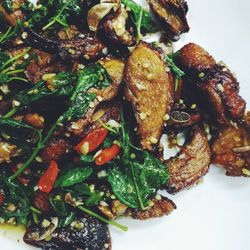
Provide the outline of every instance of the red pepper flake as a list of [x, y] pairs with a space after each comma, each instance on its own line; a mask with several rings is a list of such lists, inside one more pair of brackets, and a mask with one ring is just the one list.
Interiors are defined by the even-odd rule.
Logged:
[[108, 133], [108, 130], [104, 128], [100, 128], [93, 131], [88, 134], [75, 148], [76, 151], [81, 154], [86, 155], [89, 153], [94, 151], [95, 150], [102, 144], [106, 137]]
[[111, 160], [117, 156], [120, 152], [120, 148], [117, 144], [113, 144], [110, 148], [106, 148], [101, 151], [100, 154], [99, 153], [95, 159], [95, 162], [97, 166], [103, 165]]
[[57, 161], [52, 160], [48, 168], [41, 177], [38, 183], [38, 187], [40, 191], [47, 193], [50, 193], [53, 188], [53, 187], [58, 176], [59, 171], [58, 166], [56, 162]]

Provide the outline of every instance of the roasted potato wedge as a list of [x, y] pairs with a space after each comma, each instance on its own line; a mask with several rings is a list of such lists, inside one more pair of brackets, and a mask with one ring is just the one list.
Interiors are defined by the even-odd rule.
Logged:
[[126, 84], [125, 95], [128, 101], [132, 104], [138, 125], [138, 134], [141, 140], [141, 144], [144, 149], [152, 150], [153, 144], [157, 144], [161, 135], [161, 131], [164, 124], [164, 116], [170, 113], [173, 102], [173, 78], [171, 73], [167, 71], [166, 66], [162, 58], [160, 53], [145, 42], [141, 42], [132, 53], [127, 62], [125, 70], [125, 78]]
[[171, 158], [166, 162], [168, 167], [169, 175], [169, 180], [167, 184], [167, 189], [169, 193], [175, 193], [180, 191], [186, 188], [190, 187], [200, 181], [203, 176], [208, 172], [210, 161], [211, 153], [207, 138], [205, 134], [202, 130], [197, 127], [195, 127], [191, 134], [191, 139], [189, 139], [187, 143], [182, 147], [180, 152], [176, 156]]

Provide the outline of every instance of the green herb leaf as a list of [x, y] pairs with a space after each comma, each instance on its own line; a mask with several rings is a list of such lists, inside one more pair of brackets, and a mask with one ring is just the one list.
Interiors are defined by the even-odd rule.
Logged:
[[178, 68], [174, 62], [173, 58], [172, 58], [168, 56], [166, 56], [166, 63], [167, 61], [169, 68], [170, 66], [171, 71], [173, 71], [176, 75], [176, 76], [180, 78], [184, 76], [185, 75], [185, 71], [184, 73], [181, 69]]
[[72, 168], [72, 165], [65, 170], [61, 172], [55, 184], [55, 187], [64, 187], [71, 186], [75, 184], [80, 183], [87, 179], [93, 172], [92, 168], [90, 167], [83, 167], [79, 166]]
[[137, 34], [137, 35], [140, 39], [141, 35], [141, 31], [147, 33], [153, 33], [158, 31], [157, 25], [152, 18], [149, 12], [142, 7], [138, 4], [132, 0], [122, 0], [122, 3], [127, 7], [131, 9], [133, 15], [133, 19], [136, 26]]
[[39, 100], [49, 96], [63, 96], [68, 97], [72, 95], [74, 89], [74, 85], [76, 81], [76, 76], [74, 73], [66, 72], [63, 72], [59, 73], [54, 77], [48, 80], [49, 82], [47, 85], [45, 81], [41, 81], [32, 87], [32, 88], [24, 90], [20, 92], [15, 96], [14, 95], [14, 100], [16, 100], [20, 102], [22, 106], [30, 105], [32, 103]]
[[[0, 188], [3, 189], [3, 190], [5, 194], [5, 198], [4, 202], [0, 207], [0, 211], [1, 217], [7, 221], [11, 218], [15, 219], [17, 224], [19, 224], [26, 225], [28, 221], [28, 216], [30, 212], [30, 203], [28, 197], [26, 196], [25, 191], [21, 185], [17, 182], [13, 181], [14, 182], [9, 182], [9, 176], [4, 172], [6, 171], [1, 171], [0, 176]], [[13, 211], [8, 210], [7, 208], [10, 203], [14, 205], [15, 209], [13, 209]]]
[[96, 93], [86, 93], [91, 88], [101, 89], [109, 86], [112, 82], [110, 77], [104, 67], [102, 67], [99, 63], [92, 65], [86, 67], [80, 72], [76, 87], [73, 94], [71, 98], [71, 104], [69, 108], [63, 115], [61, 118], [63, 120], [74, 120], [83, 117], [88, 107], [90, 102], [96, 98]]
[[[168, 176], [167, 166], [148, 152], [141, 149], [137, 148], [131, 144], [127, 124], [125, 124], [124, 118], [123, 111], [121, 111], [121, 119], [122, 123], [121, 130], [121, 144], [123, 152], [119, 160], [110, 164], [111, 168], [108, 175], [108, 180], [116, 197], [122, 202], [132, 208], [144, 209], [144, 207], [148, 205], [148, 202], [152, 196], [156, 193], [159, 188], [167, 182]], [[135, 157], [131, 157], [132, 154]]]

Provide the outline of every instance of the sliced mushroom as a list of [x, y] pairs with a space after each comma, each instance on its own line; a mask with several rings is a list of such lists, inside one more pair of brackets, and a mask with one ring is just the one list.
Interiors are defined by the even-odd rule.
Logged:
[[230, 176], [243, 176], [250, 177], [250, 136], [248, 132], [240, 125], [236, 127], [232, 126], [225, 128], [221, 130], [213, 143], [212, 147], [213, 159], [212, 158], [213, 163], [217, 164], [221, 166], [226, 169], [226, 174]]
[[197, 45], [192, 43], [186, 45], [179, 51], [179, 55], [177, 60], [181, 68], [182, 68], [186, 71], [186, 75], [184, 83], [191, 92], [195, 100], [199, 105], [202, 110], [209, 114], [209, 115], [215, 122], [228, 125], [231, 120], [239, 120], [243, 117], [245, 110], [246, 102], [239, 94], [239, 83], [235, 77], [225, 65], [217, 64], [211, 55], [208, 54], [204, 49]]
[[168, 198], [157, 195], [160, 198], [152, 200], [152, 206], [145, 209], [146, 210], [141, 211], [133, 209], [128, 209], [126, 213], [128, 215], [126, 216], [131, 216], [132, 218], [142, 220], [146, 220], [152, 218], [161, 217], [165, 215], [169, 215], [176, 207], [175, 203], [169, 199]]
[[56, 229], [58, 225], [58, 219], [57, 217], [53, 217], [51, 218], [45, 218], [39, 221], [39, 223], [37, 224], [32, 225], [32, 227], [28, 227], [26, 232], [24, 236], [24, 241], [28, 244], [32, 244], [32, 242], [39, 242], [44, 240], [50, 236]]
[[163, 27], [167, 34], [170, 38], [174, 38], [176, 40], [179, 36], [181, 34], [189, 31], [189, 27], [187, 21], [186, 16], [188, 9], [188, 7], [186, 1], [180, 0], [147, 0], [153, 12], [162, 24]]
[[25, 40], [28, 44], [32, 45], [34, 48], [41, 49], [46, 52], [54, 54], [58, 53], [63, 60], [74, 60], [78, 59], [93, 60], [97, 59], [103, 55], [103, 50], [106, 46], [92, 33], [87, 32], [79, 34], [77, 38], [73, 39], [63, 40], [52, 40], [45, 37], [35, 32], [34, 30], [27, 28], [26, 30], [28, 35]]
[[121, 7], [116, 11], [112, 10], [111, 10], [109, 14], [104, 17], [99, 23], [98, 27], [97, 32], [98, 37], [104, 41], [109, 46], [111, 50], [118, 49], [125, 49], [129, 46], [131, 46], [135, 45], [136, 41], [135, 32], [134, 28], [130, 19], [128, 13], [125, 8]]
[[208, 172], [210, 162], [211, 154], [209, 145], [205, 133], [197, 127], [195, 127], [191, 134], [191, 139], [182, 147], [180, 152], [174, 157], [172, 157], [166, 162], [169, 174], [169, 180], [167, 184], [167, 189], [169, 193], [175, 193], [180, 191], [185, 188], [190, 187], [199, 182], [204, 175]]
[[161, 57], [160, 53], [145, 42], [141, 42], [132, 53], [127, 62], [125, 70], [125, 78], [126, 84], [125, 95], [127, 99], [132, 105], [134, 109], [136, 118], [138, 125], [138, 134], [141, 140], [141, 144], [144, 149], [151, 150], [153, 149], [153, 144], [157, 144], [161, 135], [161, 131], [164, 124], [164, 115], [169, 115], [173, 104], [173, 78], [170, 72], [167, 72], [165, 64]]
[[[85, 215], [81, 217], [77, 216], [73, 222], [69, 226], [62, 228], [54, 228], [54, 222], [46, 219], [49, 222], [44, 222], [45, 225], [50, 224], [49, 226], [44, 228], [42, 224], [42, 220], [39, 224], [33, 224], [28, 226], [27, 230], [24, 236], [24, 241], [28, 244], [45, 249], [55, 249], [66, 250], [70, 249], [75, 250], [84, 250], [88, 249], [95, 250], [111, 250], [111, 242], [109, 230], [107, 225], [101, 222], [96, 218]], [[53, 228], [53, 230], [50, 229]]]
[[120, 6], [121, 5], [114, 3], [109, 3], [105, 2], [103, 3], [102, 3], [95, 5], [89, 10], [87, 18], [88, 24], [90, 30], [96, 32], [99, 22], [113, 9], [115, 12]]

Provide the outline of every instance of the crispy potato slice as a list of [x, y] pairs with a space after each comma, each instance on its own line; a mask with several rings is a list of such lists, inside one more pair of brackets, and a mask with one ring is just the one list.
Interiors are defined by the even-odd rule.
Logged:
[[167, 184], [167, 189], [169, 193], [173, 193], [178, 192], [199, 182], [202, 177], [208, 172], [210, 162], [211, 154], [210, 148], [205, 134], [202, 130], [195, 126], [191, 140], [184, 145], [179, 153], [175, 157], [171, 157], [167, 162], [168, 169], [169, 173], [169, 180]]
[[141, 42], [132, 53], [127, 62], [125, 70], [125, 78], [126, 84], [125, 95], [127, 99], [133, 106], [138, 126], [138, 134], [141, 140], [141, 144], [144, 149], [152, 150], [152, 144], [156, 144], [159, 140], [164, 122], [163, 116], [170, 113], [173, 102], [173, 78], [171, 73], [166, 71], [166, 66], [159, 52], [154, 49], [148, 44], [144, 42]]

